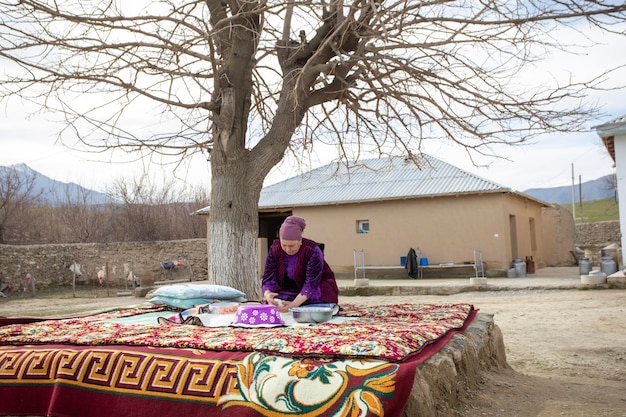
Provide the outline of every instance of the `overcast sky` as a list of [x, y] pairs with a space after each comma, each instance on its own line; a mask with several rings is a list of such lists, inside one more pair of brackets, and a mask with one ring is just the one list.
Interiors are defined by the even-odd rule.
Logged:
[[[586, 132], [545, 136], [526, 146], [513, 148], [507, 147], [497, 151], [509, 160], [478, 160], [482, 164], [490, 164], [490, 167], [475, 167], [462, 149], [446, 147], [441, 145], [425, 149], [426, 153], [492, 181], [519, 191], [531, 188], [545, 188], [572, 184], [572, 176], [578, 182], [580, 177], [583, 182], [614, 173], [613, 163], [593, 127], [626, 114], [625, 90], [596, 92], [587, 98], [589, 102], [597, 104], [606, 114], [600, 119], [590, 121]], [[152, 176], [172, 177], [171, 167], [162, 168], [146, 161], [119, 163], [123, 156], [86, 154], [70, 150], [54, 141], [61, 126], [50, 122], [50, 117], [45, 115], [29, 115], [33, 110], [13, 99], [7, 107], [5, 102], [0, 109], [0, 165], [6, 166], [22, 163], [51, 178], [65, 182], [74, 182], [95, 190], [103, 191], [117, 179], [124, 177], [137, 177], [148, 168]], [[603, 44], [595, 47], [582, 56], [574, 57], [555, 57], [536, 69], [541, 73], [556, 77], [569, 76], [569, 72], [581, 77], [599, 72], [618, 63], [626, 64], [626, 38], [614, 36], [602, 39]], [[210, 182], [209, 167], [205, 158], [199, 155], [176, 170], [176, 180], [196, 186], [208, 186]], [[291, 169], [288, 164], [282, 164], [268, 178], [266, 183], [273, 183], [301, 173], [301, 168]], [[309, 168], [314, 168], [331, 159], [322, 156]], [[626, 68], [614, 76], [621, 82], [626, 79]]]

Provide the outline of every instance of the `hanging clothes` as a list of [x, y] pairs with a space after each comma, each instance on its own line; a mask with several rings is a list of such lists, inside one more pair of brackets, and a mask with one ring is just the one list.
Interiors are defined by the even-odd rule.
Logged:
[[416, 251], [411, 247], [407, 254], [407, 258], [405, 266], [407, 270], [408, 275], [414, 279], [417, 279], [419, 275], [419, 266]]

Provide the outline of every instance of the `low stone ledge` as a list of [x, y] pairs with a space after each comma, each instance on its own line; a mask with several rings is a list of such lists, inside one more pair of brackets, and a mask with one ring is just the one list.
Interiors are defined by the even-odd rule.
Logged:
[[467, 397], [468, 393], [478, 385], [481, 372], [487, 370], [509, 368], [506, 358], [503, 336], [498, 326], [494, 324], [493, 315], [479, 313], [464, 333], [454, 335], [448, 343], [438, 352], [426, 361], [418, 365], [411, 394], [402, 416], [441, 417], [450, 415], [449, 411], [459, 406], [462, 399]]
[[625, 276], [623, 271], [617, 271], [619, 272], [608, 277], [607, 278], [607, 283], [609, 288], [614, 289], [626, 289], [626, 276]]
[[414, 286], [371, 286], [365, 287], [343, 286], [339, 287], [339, 296], [402, 296], [425, 295], [451, 295], [461, 293], [474, 292], [513, 291], [546, 290], [560, 290], [579, 289], [585, 286], [578, 283], [567, 285], [560, 285], [556, 286], [544, 285], [532, 285], [515, 287], [495, 285], [488, 283], [484, 285], [468, 285]]

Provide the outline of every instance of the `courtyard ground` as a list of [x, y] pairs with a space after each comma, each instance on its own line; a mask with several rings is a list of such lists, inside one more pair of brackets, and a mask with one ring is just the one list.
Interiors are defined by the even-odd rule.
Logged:
[[[503, 333], [508, 363], [512, 369], [483, 373], [478, 388], [472, 391], [459, 410], [450, 410], [448, 416], [567, 417], [626, 417], [626, 289], [547, 289], [512, 285], [509, 290], [500, 288], [496, 291], [473, 291], [444, 295], [364, 296], [340, 297], [340, 302], [373, 305], [405, 302], [422, 303], [472, 303], [480, 312], [494, 315], [494, 321]], [[87, 288], [79, 290], [74, 298], [71, 290], [39, 295], [31, 298], [18, 294], [0, 300], [0, 316], [45, 316], [129, 306], [144, 303], [144, 299], [127, 296], [117, 296], [117, 290]]]

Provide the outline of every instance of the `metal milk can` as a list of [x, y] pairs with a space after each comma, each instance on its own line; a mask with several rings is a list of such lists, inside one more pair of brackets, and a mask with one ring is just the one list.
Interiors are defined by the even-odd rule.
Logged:
[[526, 275], [526, 262], [522, 259], [514, 259], [513, 264], [515, 271], [517, 277], [525, 277]]
[[602, 256], [601, 267], [601, 271], [607, 275], [608, 276], [616, 272], [617, 272], [617, 265], [616, 263], [611, 256], [604, 256], [603, 258]]
[[589, 258], [585, 257], [579, 260], [579, 271], [580, 275], [587, 275], [591, 272], [592, 266], [590, 261]]

